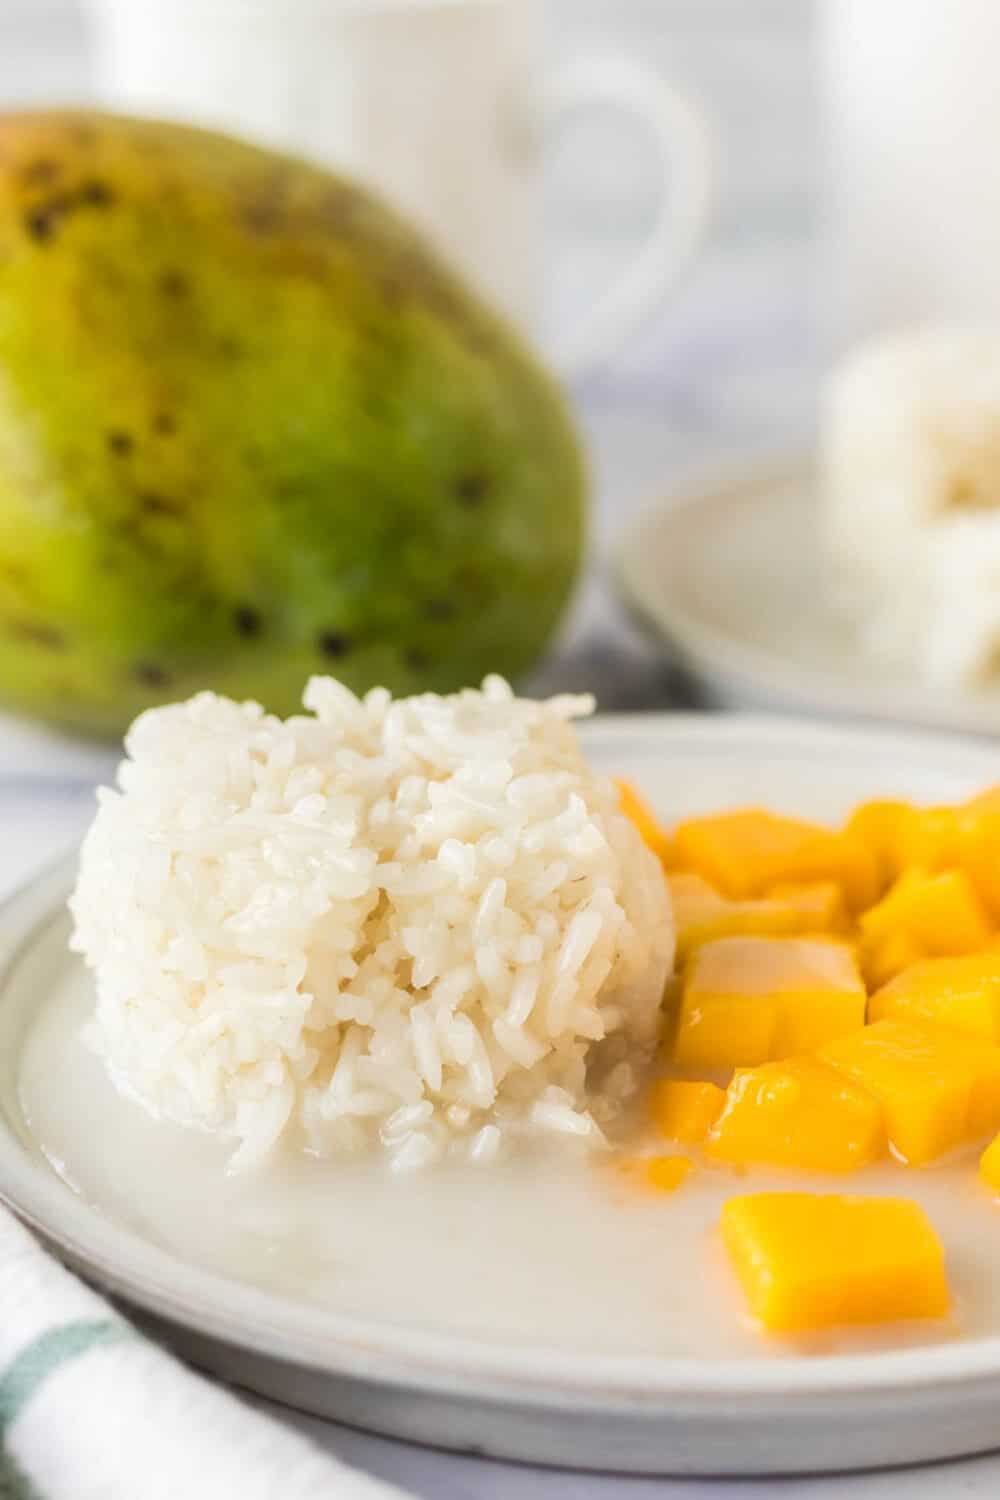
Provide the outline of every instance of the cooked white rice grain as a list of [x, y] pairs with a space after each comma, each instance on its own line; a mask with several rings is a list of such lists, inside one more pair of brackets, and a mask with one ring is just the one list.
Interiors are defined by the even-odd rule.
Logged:
[[668, 893], [659, 864], [621, 813], [612, 783], [587, 768], [571, 721], [593, 708], [590, 698], [519, 701], [499, 677], [451, 697], [426, 695], [395, 701], [382, 689], [358, 699], [333, 679], [317, 678], [305, 692], [308, 714], [284, 721], [209, 693], [140, 716], [128, 735], [116, 790], [102, 790], [72, 899], [75, 945], [95, 972], [98, 999], [92, 1035], [118, 1085], [157, 1115], [231, 1137], [238, 1166], [258, 1161], [281, 1137], [325, 1155], [383, 1149], [398, 1169], [421, 1167], [451, 1152], [489, 1161], [514, 1138], [538, 1135], [595, 1142], [624, 1101], [622, 1056], [640, 1055], [654, 1042], [674, 944]]
[[826, 394], [822, 439], [823, 496], [831, 562], [832, 595], [844, 603], [859, 627], [862, 644], [885, 667], [897, 673], [902, 666], [938, 684], [995, 680], [1000, 670], [1000, 339], [993, 329], [946, 327], [918, 328], [868, 344], [850, 354], [834, 372]]

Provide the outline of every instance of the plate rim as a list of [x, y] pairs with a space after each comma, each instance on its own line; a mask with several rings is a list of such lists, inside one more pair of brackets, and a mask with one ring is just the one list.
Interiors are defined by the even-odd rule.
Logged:
[[[77, 1197], [49, 1168], [29, 1156], [0, 1098], [0, 1200], [76, 1268], [147, 1314], [235, 1349], [335, 1378], [369, 1381], [402, 1390], [539, 1410], [629, 1414], [653, 1419], [665, 1410], [700, 1409], [708, 1399], [719, 1411], [814, 1400], [852, 1400], [863, 1394], [904, 1397], [927, 1388], [957, 1392], [1000, 1382], [1000, 1335], [904, 1350], [809, 1357], [794, 1354], [734, 1359], [585, 1354], [506, 1344], [359, 1319], [265, 1290], [185, 1261], [181, 1253], [162, 1249]], [[996, 759], [984, 743], [939, 734], [813, 722], [779, 716], [650, 713], [598, 716], [584, 727], [585, 738], [654, 740], [662, 732], [717, 741], [832, 750], [838, 745], [872, 743], [927, 759], [937, 768], [954, 761], [956, 774], [981, 775]], [[75, 866], [75, 850], [21, 885], [0, 904], [0, 998], [18, 956], [61, 912]]]
[[892, 683], [852, 682], [846, 675], [815, 673], [766, 646], [747, 643], [688, 608], [648, 577], [649, 537], [688, 533], [695, 511], [722, 496], [752, 504], [756, 494], [799, 482], [816, 503], [816, 449], [800, 446], [741, 464], [733, 462], [702, 467], [698, 476], [667, 495], [661, 493], [644, 505], [611, 549], [610, 576], [620, 600], [646, 636], [676, 652], [696, 677], [723, 682], [733, 698], [752, 696], [755, 702], [781, 702], [785, 716], [832, 714], [847, 720], [980, 735], [1000, 735], [1000, 692], [992, 700], [974, 692], [923, 685], [913, 677], [902, 687]]

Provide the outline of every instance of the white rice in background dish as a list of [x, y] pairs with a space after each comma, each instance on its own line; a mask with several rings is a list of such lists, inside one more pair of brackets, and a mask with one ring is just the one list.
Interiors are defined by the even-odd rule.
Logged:
[[873, 657], [892, 667], [908, 666], [929, 682], [974, 684], [995, 678], [1000, 670], [1000, 338], [995, 331], [944, 327], [920, 329], [863, 346], [835, 369], [827, 390], [822, 437], [824, 501], [836, 592], [860, 625], [863, 642]]
[[477, 691], [394, 700], [380, 688], [359, 699], [332, 678], [313, 678], [304, 696], [308, 714], [285, 721], [210, 693], [141, 715], [128, 734], [116, 791], [102, 789], [71, 902], [75, 946], [96, 974], [97, 1004], [92, 1034], [117, 1085], [160, 1117], [223, 1134], [235, 1142], [234, 1166], [258, 1161], [282, 1138], [325, 1156], [353, 1155], [381, 1146], [400, 1170], [454, 1155], [490, 1160], [516, 1137], [565, 1137], [596, 1145], [639, 1081], [638, 1069], [657, 1037], [662, 995], [673, 957], [673, 926], [666, 883], [657, 860], [619, 810], [614, 784], [586, 766], [572, 721], [594, 710], [587, 696], [524, 701], [493, 676]]

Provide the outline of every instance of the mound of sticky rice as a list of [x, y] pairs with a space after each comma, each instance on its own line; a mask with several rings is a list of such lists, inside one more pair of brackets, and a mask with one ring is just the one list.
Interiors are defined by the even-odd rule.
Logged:
[[930, 327], [872, 343], [851, 354], [834, 372], [827, 391], [823, 437], [823, 474], [828, 536], [834, 562], [835, 586], [860, 625], [862, 638], [875, 657], [891, 665], [904, 664], [932, 682], [973, 682], [995, 678], [1000, 669], [1000, 336], [993, 330]]
[[381, 1146], [398, 1167], [422, 1165], [452, 1153], [487, 1159], [520, 1137], [565, 1136], [597, 1142], [638, 1082], [638, 1066], [654, 1041], [674, 944], [669, 899], [660, 865], [619, 810], [614, 786], [586, 765], [572, 721], [593, 711], [590, 698], [517, 699], [499, 677], [453, 696], [424, 695], [395, 701], [380, 688], [359, 699], [331, 678], [316, 678], [304, 694], [308, 714], [281, 721], [253, 705], [207, 694], [141, 715], [129, 732], [116, 790], [102, 790], [71, 903], [75, 946], [94, 971], [98, 999], [91, 1034], [117, 1084], [158, 1116], [231, 1137], [241, 1166], [264, 1156], [281, 1138], [324, 1155], [358, 1154]]

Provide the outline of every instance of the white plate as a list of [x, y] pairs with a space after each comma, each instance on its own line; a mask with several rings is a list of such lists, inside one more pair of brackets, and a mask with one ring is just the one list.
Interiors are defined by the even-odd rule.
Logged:
[[[18, 1106], [19, 1055], [28, 1019], [69, 966], [64, 905], [73, 870], [63, 865], [20, 893], [0, 913], [0, 1195], [47, 1238], [67, 1261], [126, 1300], [184, 1354], [218, 1375], [298, 1407], [413, 1440], [536, 1462], [633, 1472], [748, 1474], [899, 1464], [985, 1450], [1000, 1441], [1000, 1338], [983, 1338], [878, 1354], [719, 1360], [593, 1355], [543, 1346], [519, 1347], [336, 1314], [191, 1265], [74, 1195], [52, 1172], [33, 1143]], [[985, 746], [923, 736], [828, 728], [786, 721], [650, 716], [599, 721], [585, 731], [591, 756], [600, 766], [635, 779], [666, 816], [757, 798], [792, 811], [837, 818], [859, 797], [889, 793], [927, 800], [965, 796], [997, 776], [997, 759]]]
[[864, 651], [849, 620], [834, 602], [821, 544], [820, 501], [815, 473], [806, 459], [792, 459], [652, 506], [629, 532], [618, 552], [616, 573], [621, 592], [642, 623], [677, 653], [714, 703], [733, 709], [772, 709], [989, 734], [1000, 733], [1000, 687], [977, 690], [932, 686], [901, 670], [888, 673]]

